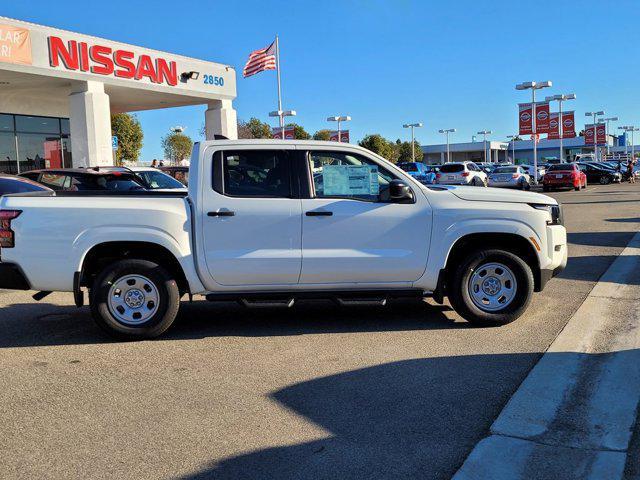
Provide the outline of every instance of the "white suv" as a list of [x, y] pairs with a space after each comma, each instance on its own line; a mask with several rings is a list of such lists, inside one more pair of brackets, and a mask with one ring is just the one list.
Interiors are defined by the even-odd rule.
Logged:
[[440, 184], [457, 185], [486, 186], [486, 188], [488, 179], [487, 174], [473, 162], [461, 162], [457, 163], [447, 163], [441, 166], [436, 178], [436, 183]]

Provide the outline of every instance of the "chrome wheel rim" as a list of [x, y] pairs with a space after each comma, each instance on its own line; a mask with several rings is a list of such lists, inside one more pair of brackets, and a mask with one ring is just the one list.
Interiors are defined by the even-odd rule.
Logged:
[[513, 271], [505, 265], [500, 263], [495, 262], [484, 264], [476, 268], [469, 279], [468, 290], [470, 297], [475, 306], [484, 311], [493, 312], [503, 309], [512, 303], [516, 295], [517, 289], [517, 283]]
[[158, 289], [154, 283], [146, 277], [141, 275], [127, 275], [116, 279], [112, 284], [108, 296], [108, 307], [111, 314], [120, 322], [126, 325], [139, 325], [149, 320], [158, 311], [159, 297]]

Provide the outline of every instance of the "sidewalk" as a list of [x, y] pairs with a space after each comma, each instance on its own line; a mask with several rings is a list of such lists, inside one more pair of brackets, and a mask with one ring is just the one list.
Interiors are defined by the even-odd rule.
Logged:
[[629, 480], [639, 480], [640, 432], [632, 439], [640, 393], [640, 233], [636, 235], [602, 277], [539, 362], [532, 370], [492, 425], [489, 436], [479, 442], [455, 476], [456, 480], [487, 479], [621, 479], [625, 477]]

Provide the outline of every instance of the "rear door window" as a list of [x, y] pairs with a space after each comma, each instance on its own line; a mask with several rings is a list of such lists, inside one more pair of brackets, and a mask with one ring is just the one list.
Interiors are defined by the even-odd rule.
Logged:
[[291, 198], [292, 194], [290, 158], [286, 151], [274, 150], [247, 150], [241, 151], [222, 151], [222, 161], [224, 194], [237, 197], [264, 197]]

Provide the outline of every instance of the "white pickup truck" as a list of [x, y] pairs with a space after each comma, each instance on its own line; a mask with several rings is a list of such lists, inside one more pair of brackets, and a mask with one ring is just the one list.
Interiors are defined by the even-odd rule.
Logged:
[[504, 324], [517, 318], [526, 310], [534, 291], [541, 291], [549, 279], [564, 268], [567, 258], [566, 233], [559, 204], [550, 197], [534, 193], [484, 188], [422, 185], [393, 164], [363, 148], [341, 143], [305, 141], [249, 140], [217, 140], [196, 144], [192, 157], [188, 192], [50, 192], [5, 196], [0, 199], [0, 288], [40, 290], [33, 298], [41, 299], [50, 291], [73, 291], [76, 304], [82, 307], [87, 289], [92, 314], [98, 324], [110, 333], [123, 338], [148, 338], [163, 334], [175, 319], [183, 296], [204, 295], [208, 301], [238, 301], [248, 306], [291, 306], [297, 299], [330, 298], [341, 304], [385, 304], [388, 298], [432, 296], [439, 303], [447, 296], [454, 309], [468, 321], [483, 324]]

